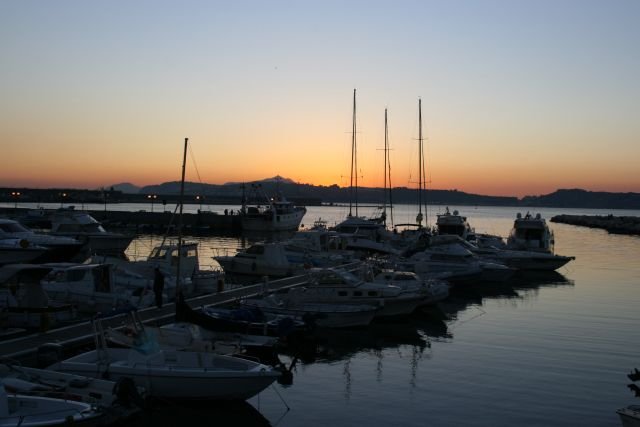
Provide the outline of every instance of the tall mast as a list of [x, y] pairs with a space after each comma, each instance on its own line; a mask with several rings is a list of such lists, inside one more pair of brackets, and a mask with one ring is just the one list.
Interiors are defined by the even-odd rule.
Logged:
[[184, 189], [185, 175], [188, 138], [185, 138], [184, 145], [184, 149], [182, 169], [181, 182], [179, 202], [178, 239], [178, 253], [176, 270], [176, 301], [180, 295], [181, 289], [181, 277], [180, 272], [181, 268], [182, 246], [183, 204]]
[[386, 221], [387, 185], [388, 182], [388, 186], [389, 194], [388, 192], [391, 223], [393, 226], [393, 210], [391, 185], [390, 158], [389, 154], [388, 129], [388, 117], [387, 110], [385, 107], [385, 125], [384, 148], [384, 181], [383, 204], [383, 221], [386, 228]]
[[422, 124], [421, 103], [421, 99], [419, 99], [419, 119], [420, 123], [419, 130], [420, 145], [421, 149], [422, 175], [421, 179], [422, 181], [422, 190], [424, 194], [424, 198], [423, 200], [424, 204], [425, 218], [425, 226], [429, 225], [428, 224], [428, 212], [427, 205], [426, 172], [426, 168], [424, 148], [424, 140], [422, 134], [422, 130], [423, 126]]
[[416, 221], [419, 227], [422, 227], [422, 221], [423, 217], [422, 212], [422, 159], [422, 130], [421, 107], [421, 99], [419, 99], [419, 147], [418, 151], [419, 167], [418, 172], [419, 178], [418, 185], [419, 183], [418, 192], [418, 200], [419, 212], [416, 218]]
[[386, 201], [387, 179], [387, 172], [388, 150], [388, 131], [387, 112], [387, 108], [385, 108], [384, 115], [385, 134], [384, 135], [384, 167], [383, 172], [384, 177], [383, 206], [383, 223], [386, 228]]
[[[353, 106], [352, 129], [352, 139], [351, 162], [350, 187], [350, 195], [349, 216], [352, 217], [352, 205], [355, 199], [355, 212], [357, 217], [358, 215], [357, 190], [358, 186], [357, 167], [357, 159], [356, 136], [356, 89], [354, 89], [353, 94]], [[354, 185], [354, 174], [355, 176], [355, 188]]]

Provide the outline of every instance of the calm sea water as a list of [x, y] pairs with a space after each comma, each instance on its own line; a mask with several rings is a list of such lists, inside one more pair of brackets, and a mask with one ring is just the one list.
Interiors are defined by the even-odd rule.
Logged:
[[[419, 314], [405, 322], [378, 324], [364, 330], [332, 333], [315, 356], [296, 363], [292, 386], [275, 385], [244, 405], [190, 408], [168, 405], [137, 424], [144, 425], [175, 425], [181, 421], [190, 425], [206, 425], [351, 426], [620, 426], [615, 410], [639, 400], [626, 388], [628, 371], [640, 365], [640, 238], [608, 234], [600, 230], [550, 223], [556, 235], [556, 253], [577, 257], [555, 275], [521, 276], [501, 286], [478, 286], [441, 304], [442, 317]], [[451, 206], [467, 217], [476, 231], [507, 235], [519, 208]], [[201, 243], [201, 263], [214, 266], [211, 255], [247, 246], [253, 239], [237, 237], [196, 237]], [[303, 221], [310, 226], [319, 217], [332, 224], [346, 216], [348, 207], [310, 207]], [[534, 209], [546, 218], [562, 213], [640, 215], [639, 211], [547, 209]], [[146, 254], [158, 237], [142, 236], [129, 247], [130, 256]], [[416, 212], [412, 206], [399, 206], [394, 213], [395, 222], [412, 222]], [[432, 207], [429, 211], [431, 223], [445, 207]], [[371, 215], [373, 208], [359, 207], [360, 215]], [[202, 207], [222, 212], [226, 206]], [[150, 207], [122, 206], [127, 209], [146, 209]], [[291, 361], [291, 356], [283, 355], [283, 362]]]

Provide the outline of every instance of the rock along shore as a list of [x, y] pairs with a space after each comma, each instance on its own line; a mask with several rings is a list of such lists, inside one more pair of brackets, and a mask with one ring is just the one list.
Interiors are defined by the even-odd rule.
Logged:
[[550, 222], [554, 222], [587, 227], [604, 229], [613, 234], [640, 235], [640, 217], [630, 216], [615, 216], [611, 215], [601, 216], [575, 215], [558, 215], [551, 218]]

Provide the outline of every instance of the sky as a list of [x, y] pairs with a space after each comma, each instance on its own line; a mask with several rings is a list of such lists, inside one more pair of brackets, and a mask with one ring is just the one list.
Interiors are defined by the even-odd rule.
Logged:
[[350, 182], [353, 104], [353, 89], [357, 90], [356, 123], [358, 185], [382, 187], [384, 174], [384, 112], [387, 108], [392, 186], [417, 187], [419, 134], [418, 99], [422, 99], [422, 124], [428, 189], [451, 189], [480, 194], [516, 196], [548, 194], [560, 188], [581, 188], [594, 191], [640, 192], [640, 24], [640, 0], [585, 0], [333, 1], [170, 1], [0, 0], [0, 140], [2, 147], [0, 186], [50, 188], [97, 188], [127, 181], [140, 186], [180, 180], [184, 137], [190, 138], [186, 180], [217, 184], [256, 180], [279, 175], [301, 183], [348, 186]]

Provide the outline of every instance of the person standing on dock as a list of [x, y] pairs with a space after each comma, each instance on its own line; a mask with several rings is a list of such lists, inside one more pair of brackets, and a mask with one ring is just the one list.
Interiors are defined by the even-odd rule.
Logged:
[[163, 300], [164, 278], [163, 274], [157, 266], [154, 273], [154, 281], [153, 288], [155, 296], [155, 300], [157, 308], [162, 308]]

